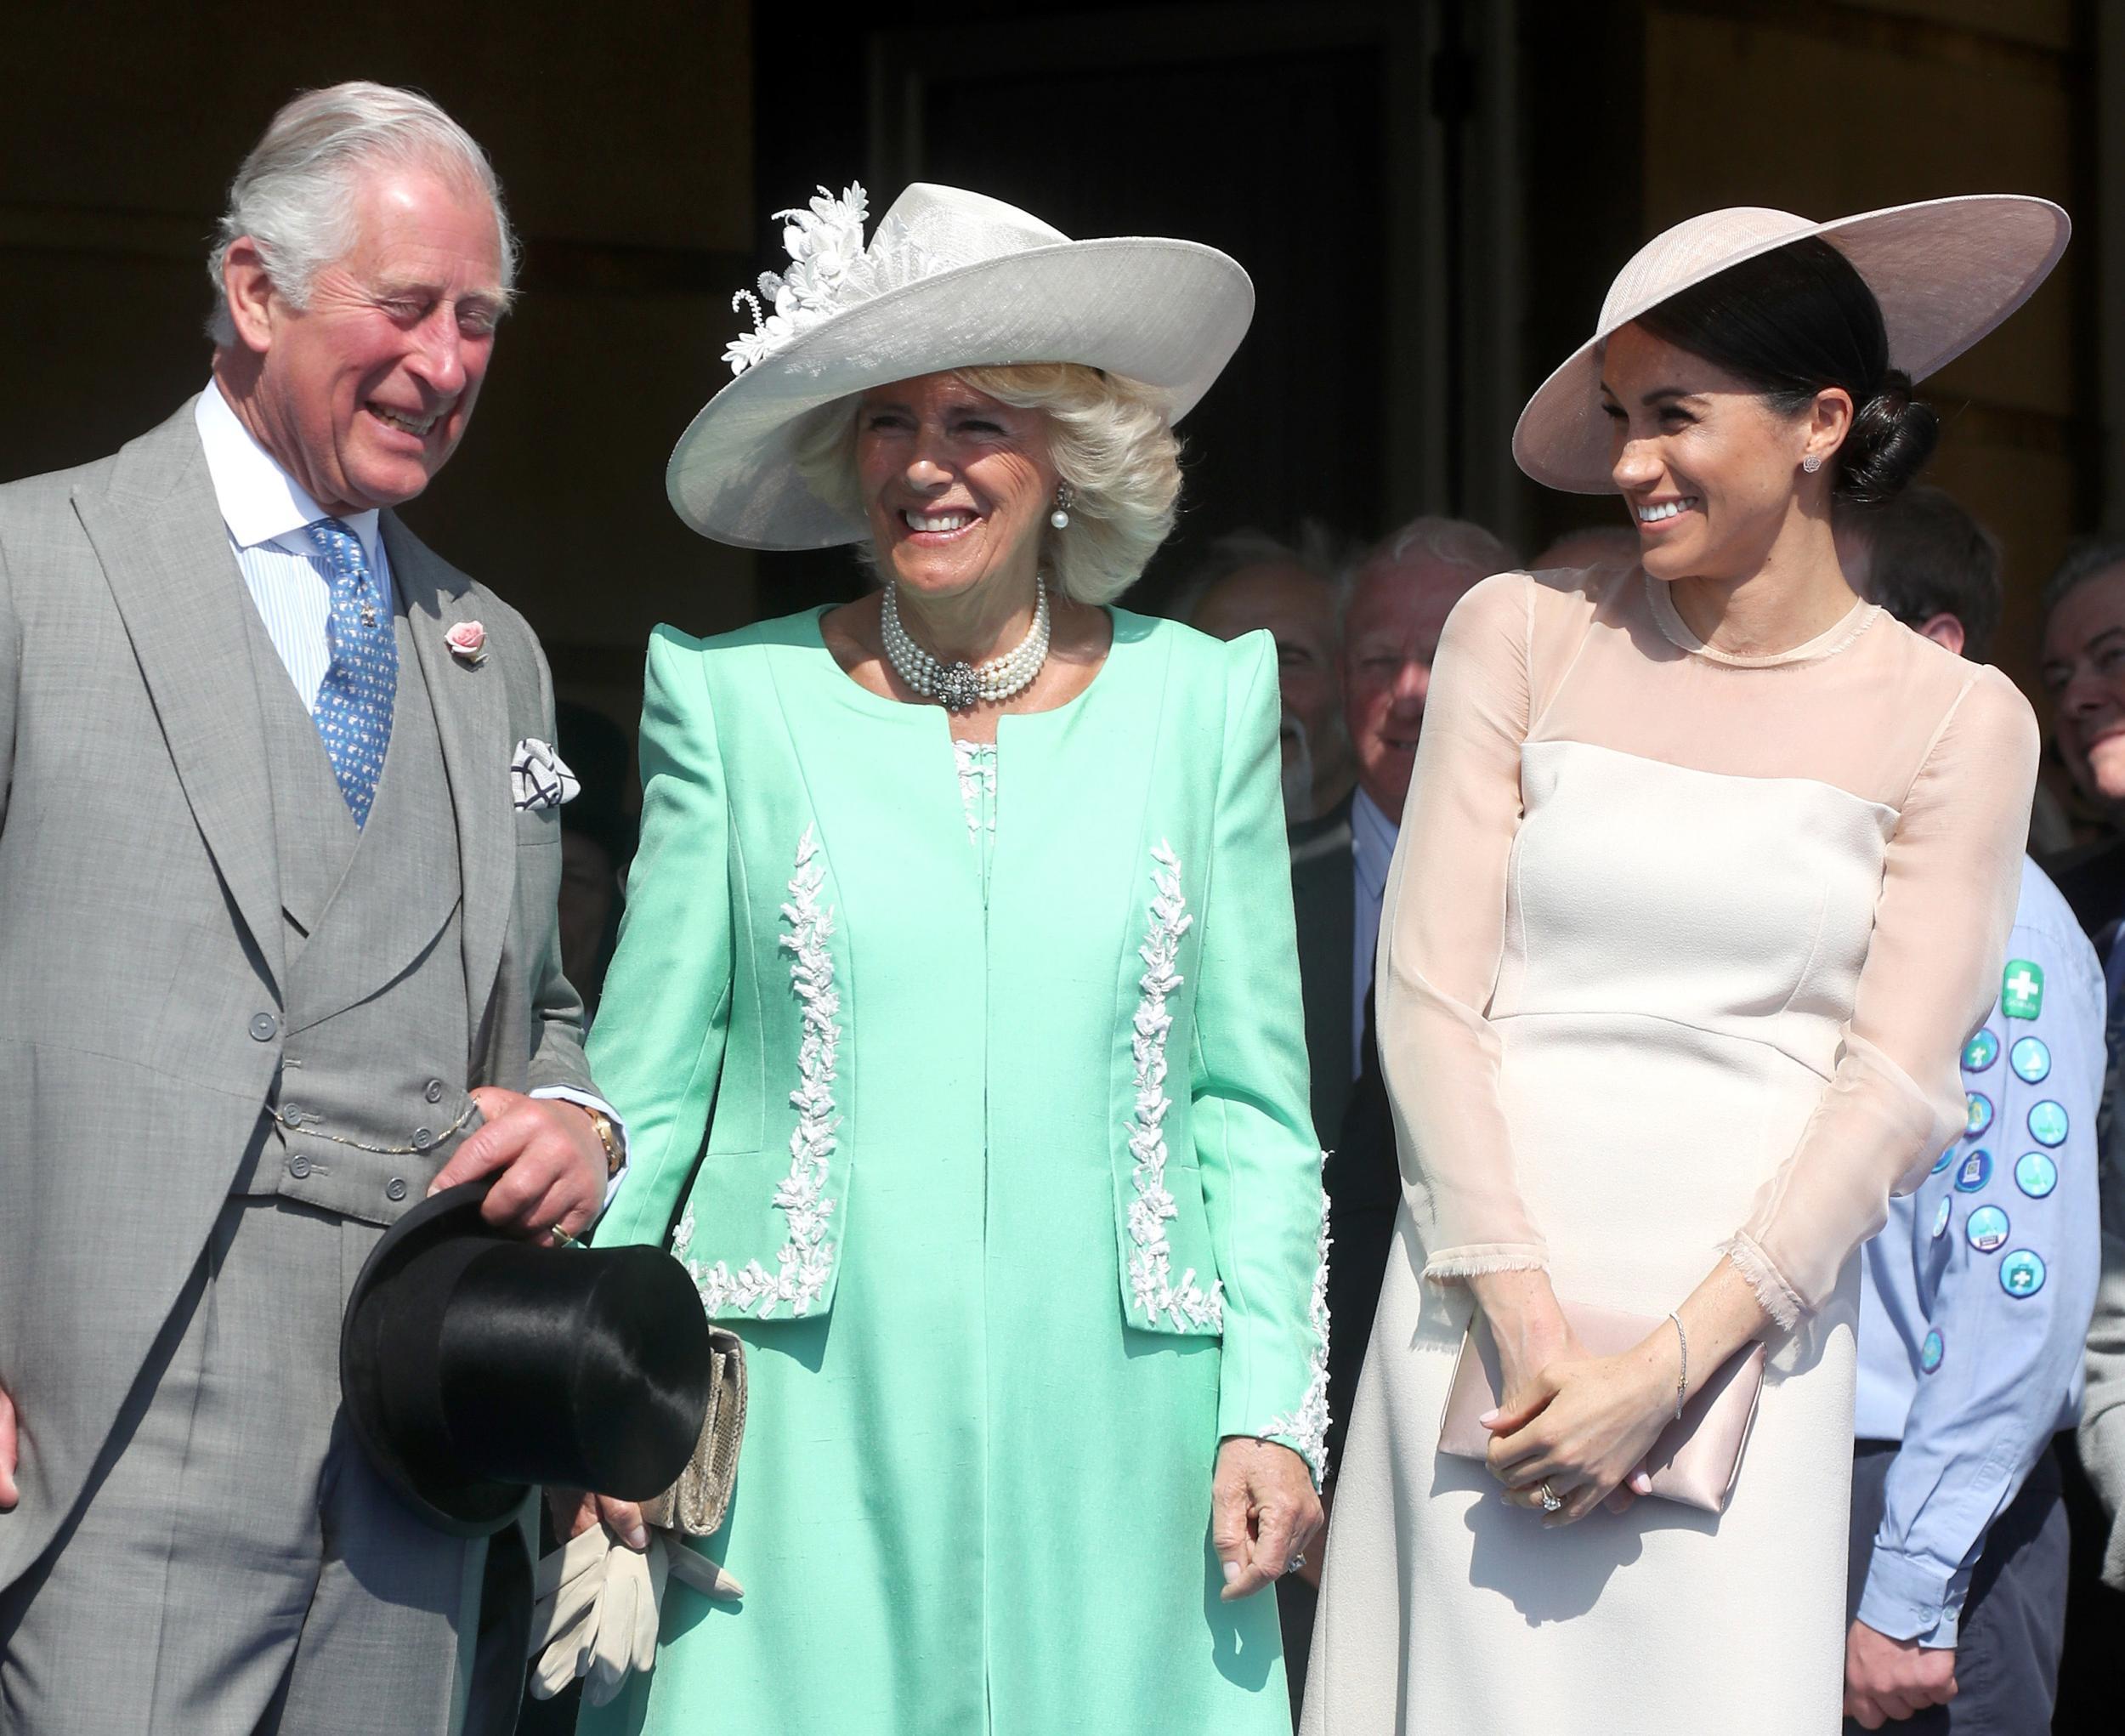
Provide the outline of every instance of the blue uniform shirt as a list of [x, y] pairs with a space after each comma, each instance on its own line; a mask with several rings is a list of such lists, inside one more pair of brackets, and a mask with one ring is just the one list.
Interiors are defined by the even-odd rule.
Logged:
[[1961, 1057], [1969, 1111], [1967, 1131], [1911, 1197], [1893, 1200], [1885, 1228], [1863, 1248], [1856, 1424], [1858, 1438], [1899, 1440], [1857, 1616], [1887, 1637], [1952, 1648], [1963, 1604], [1986, 1535], [2056, 1432], [2074, 1426], [2080, 1406], [2082, 1353], [2099, 1276], [2096, 1122], [2105, 1064], [2104, 979], [2099, 960], [2059, 891], [2027, 860], [1998, 1002]]

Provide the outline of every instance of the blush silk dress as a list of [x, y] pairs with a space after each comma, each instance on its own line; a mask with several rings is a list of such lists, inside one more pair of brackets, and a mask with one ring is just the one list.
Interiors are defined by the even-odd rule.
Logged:
[[[1958, 1052], [1993, 1001], [2013, 914], [2038, 746], [2031, 708], [2003, 675], [1955, 657], [1863, 604], [1816, 639], [1775, 656], [1731, 657], [1702, 644], [1640, 570], [1498, 575], [1458, 605], [1443, 637], [1382, 922], [1377, 1004], [1406, 1194], [1337, 1488], [1302, 1730], [1314, 1736], [1429, 1733], [1835, 1736], [1840, 1714], [1858, 1248], [1964, 1125]], [[1484, 1466], [1436, 1452], [1441, 1411], [1471, 1307], [1468, 1274], [1544, 1267], [1560, 1297], [1664, 1316], [1723, 1258], [1734, 1262], [1778, 1323], [1760, 1410], [1729, 1510], [1720, 1518], [1653, 1499], [1555, 1531], [1504, 1501]]]

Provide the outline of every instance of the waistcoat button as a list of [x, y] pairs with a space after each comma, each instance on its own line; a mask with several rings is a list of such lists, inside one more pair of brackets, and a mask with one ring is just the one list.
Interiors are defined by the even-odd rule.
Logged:
[[435, 1141], [435, 1136], [429, 1128], [422, 1127], [415, 1130], [411, 1143], [416, 1151], [424, 1152], [432, 1147]]
[[407, 1183], [404, 1178], [394, 1177], [388, 1182], [385, 1190], [388, 1199], [394, 1203], [401, 1201], [406, 1197]]
[[253, 1040], [262, 1042], [271, 1041], [277, 1034], [279, 1027], [277, 1018], [268, 1013], [261, 1012], [252, 1017], [248, 1025], [249, 1033]]
[[298, 1181], [308, 1178], [311, 1172], [311, 1164], [308, 1158], [298, 1154], [289, 1159], [286, 1166], [290, 1176]]
[[432, 1103], [440, 1102], [444, 1092], [444, 1086], [441, 1081], [433, 1079], [428, 1082], [425, 1090], [426, 1100]]

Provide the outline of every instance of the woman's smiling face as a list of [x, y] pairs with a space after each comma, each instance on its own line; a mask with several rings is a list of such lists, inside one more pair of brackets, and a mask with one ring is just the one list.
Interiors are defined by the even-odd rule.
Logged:
[[964, 593], [1002, 573], [1023, 569], [1029, 581], [1057, 479], [1047, 451], [1044, 413], [1002, 404], [945, 372], [871, 389], [861, 396], [857, 412], [855, 451], [858, 476], [881, 572], [916, 593], [941, 596]]
[[1632, 324], [1618, 330], [1605, 346], [1601, 381], [1601, 407], [1611, 422], [1612, 475], [1638, 527], [1642, 565], [1656, 579], [1742, 579], [1758, 570], [1788, 519], [1816, 421], [1806, 411], [1786, 415], [1744, 381]]

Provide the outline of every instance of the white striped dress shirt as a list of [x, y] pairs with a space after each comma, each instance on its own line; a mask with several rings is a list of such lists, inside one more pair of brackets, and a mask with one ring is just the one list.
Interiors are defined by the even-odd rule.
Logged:
[[[196, 406], [196, 419], [220, 510], [246, 586], [306, 711], [312, 711], [329, 666], [330, 572], [324, 557], [313, 546], [304, 528], [328, 515], [252, 437], [211, 380]], [[360, 542], [387, 615], [392, 607], [391, 579], [377, 509], [370, 509], [340, 519]]]

